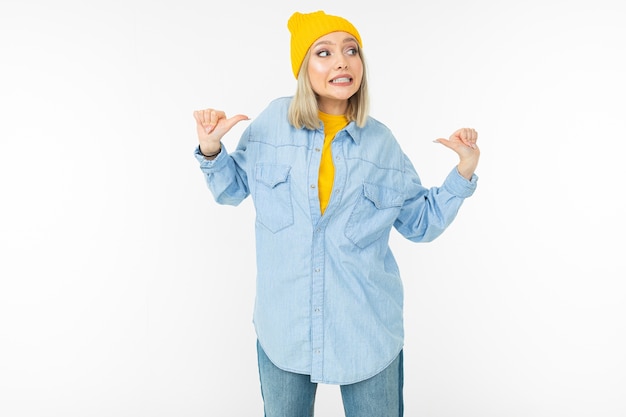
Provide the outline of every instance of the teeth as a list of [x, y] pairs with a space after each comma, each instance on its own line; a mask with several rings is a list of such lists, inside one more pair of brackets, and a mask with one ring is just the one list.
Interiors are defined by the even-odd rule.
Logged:
[[350, 78], [336, 78], [338, 79], [331, 80], [331, 82], [336, 83], [341, 83], [350, 82]]

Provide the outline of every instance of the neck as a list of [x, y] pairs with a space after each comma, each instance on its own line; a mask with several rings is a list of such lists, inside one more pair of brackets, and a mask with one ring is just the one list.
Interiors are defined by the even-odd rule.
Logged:
[[330, 100], [318, 98], [318, 109], [323, 112], [328, 114], [335, 115], [341, 115], [345, 114], [348, 106], [348, 100]]

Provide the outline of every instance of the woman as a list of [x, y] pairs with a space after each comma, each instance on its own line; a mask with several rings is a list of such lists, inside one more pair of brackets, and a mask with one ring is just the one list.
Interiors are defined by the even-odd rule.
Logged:
[[217, 203], [236, 205], [251, 194], [256, 211], [257, 287], [254, 315], [261, 386], [266, 417], [312, 415], [317, 383], [340, 384], [346, 416], [401, 416], [403, 412], [402, 388], [403, 384], [403, 293], [399, 271], [387, 241], [392, 227], [409, 240], [417, 242], [431, 241], [442, 233], [454, 219], [464, 199], [473, 194], [478, 179], [474, 173], [479, 159], [476, 130], [460, 128], [447, 139], [436, 140], [456, 152], [460, 160], [440, 187], [425, 188], [388, 127], [368, 115], [367, 81], [360, 34], [348, 20], [319, 11], [310, 14], [294, 13], [287, 22], [291, 35], [291, 61], [298, 88], [294, 96], [275, 99], [245, 130], [235, 151], [229, 154], [220, 139], [238, 122], [249, 119], [244, 114], [229, 118], [221, 111], [209, 109], [194, 112], [200, 144], [194, 152]]

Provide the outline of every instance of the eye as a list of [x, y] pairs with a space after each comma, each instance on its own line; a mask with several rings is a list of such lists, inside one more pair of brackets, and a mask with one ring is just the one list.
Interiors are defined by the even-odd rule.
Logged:
[[317, 52], [316, 55], [320, 57], [325, 57], [330, 56], [330, 52], [327, 50], [321, 50]]
[[346, 49], [346, 53], [349, 55], [353, 55], [354, 56], [359, 54], [358, 49], [354, 47], [353, 47]]

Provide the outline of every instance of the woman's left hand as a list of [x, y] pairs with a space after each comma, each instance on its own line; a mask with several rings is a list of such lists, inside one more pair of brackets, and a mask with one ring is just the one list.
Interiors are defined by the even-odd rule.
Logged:
[[476, 144], [478, 135], [476, 131], [472, 128], [461, 128], [454, 132], [448, 139], [440, 138], [434, 141], [443, 145], [453, 150], [459, 155], [460, 161], [458, 167], [457, 167], [460, 174], [465, 178], [470, 179], [476, 169], [480, 155], [480, 150]]

